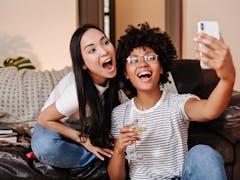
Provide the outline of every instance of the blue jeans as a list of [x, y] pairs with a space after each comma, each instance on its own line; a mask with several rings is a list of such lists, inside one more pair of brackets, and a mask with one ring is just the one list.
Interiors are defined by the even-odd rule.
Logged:
[[86, 165], [94, 159], [97, 157], [92, 153], [88, 151], [85, 147], [79, 144], [70, 141], [65, 138], [63, 138], [60, 134], [50, 130], [43, 128], [41, 125], [37, 124], [34, 131], [31, 142], [31, 147], [33, 151], [36, 155], [40, 162], [53, 166], [63, 168], [73, 168], [82, 167]]
[[210, 147], [206, 145], [197, 145], [190, 149], [185, 158], [183, 167], [183, 171], [181, 180], [225, 180], [227, 179], [224, 167], [224, 163], [220, 154], [216, 151]]

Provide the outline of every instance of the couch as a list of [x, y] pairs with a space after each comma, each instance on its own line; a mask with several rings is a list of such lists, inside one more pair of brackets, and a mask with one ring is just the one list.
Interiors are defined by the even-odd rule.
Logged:
[[[0, 68], [0, 124], [6, 125], [16, 130], [19, 134], [19, 136], [31, 139], [31, 132], [33, 131], [37, 116], [44, 102], [53, 88], [62, 77], [72, 69], [67, 67], [62, 70], [56, 71], [42, 71], [24, 70], [18, 71], [13, 67], [7, 68]], [[240, 93], [234, 91], [228, 106], [221, 116], [213, 121], [205, 123], [190, 123], [189, 136], [189, 148], [197, 144], [208, 144], [218, 151], [222, 156], [224, 161], [227, 174], [229, 180], [240, 180]], [[4, 144], [0, 146], [0, 177], [3, 179], [83, 179], [109, 179], [107, 172], [107, 162], [103, 162], [99, 160], [94, 161], [89, 165], [83, 168], [67, 169], [63, 169], [49, 166], [41, 163], [33, 156], [31, 156], [31, 151], [30, 144], [26, 144], [20, 143], [16, 144]], [[218, 79], [214, 71], [210, 70], [201, 70], [198, 60], [176, 60], [173, 65], [172, 76], [172, 85], [174, 85], [179, 93], [193, 93], [202, 98], [207, 98], [217, 83]], [[132, 95], [128, 88], [124, 85], [123, 89], [127, 96], [131, 97]], [[21, 126], [29, 128], [29, 131], [17, 131]]]
[[[209, 145], [218, 151], [222, 155], [225, 165], [225, 169], [229, 180], [240, 180], [240, 92], [234, 91], [230, 100], [229, 104], [224, 111], [221, 116], [214, 120], [209, 122], [203, 123], [191, 122], [189, 130], [189, 139], [188, 143], [190, 148], [197, 144], [205, 144]], [[181, 60], [175, 62], [173, 67], [172, 74], [177, 89], [179, 93], [187, 93], [189, 92], [197, 95], [202, 98], [207, 98], [212, 90], [216, 85], [218, 81], [215, 71], [211, 70], [202, 70], [199, 66], [199, 62], [195, 60]]]

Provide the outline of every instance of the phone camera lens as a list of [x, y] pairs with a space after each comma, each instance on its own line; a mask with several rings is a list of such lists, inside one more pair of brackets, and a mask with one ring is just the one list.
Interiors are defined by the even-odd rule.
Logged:
[[201, 23], [201, 29], [203, 32], [204, 28], [204, 23]]

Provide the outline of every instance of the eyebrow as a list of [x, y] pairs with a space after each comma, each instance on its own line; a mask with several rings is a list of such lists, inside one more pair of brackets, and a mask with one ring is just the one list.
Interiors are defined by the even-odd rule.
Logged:
[[[89, 44], [84, 47], [84, 50], [89, 47], [95, 45], [93, 43], [91, 44]], [[107, 38], [107, 37], [103, 35], [100, 39], [100, 43], [103, 39]]]
[[[154, 52], [150, 51], [152, 52], [146, 52], [144, 53], [146, 54], [142, 55], [139, 56], [144, 56], [150, 54], [158, 54], [156, 53], [153, 51]], [[132, 55], [128, 55], [131, 56], [138, 56], [140, 55], [134, 54]]]

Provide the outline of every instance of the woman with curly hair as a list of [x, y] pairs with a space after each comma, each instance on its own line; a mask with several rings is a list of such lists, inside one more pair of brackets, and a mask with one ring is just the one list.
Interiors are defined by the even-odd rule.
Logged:
[[[220, 80], [208, 99], [203, 99], [191, 94], [180, 94], [163, 90], [164, 84], [168, 82], [168, 73], [171, 69], [172, 61], [177, 58], [176, 51], [167, 33], [163, 32], [158, 28], [151, 28], [147, 23], [141, 24], [137, 27], [132, 26], [128, 26], [125, 35], [121, 36], [117, 46], [118, 71], [121, 79], [127, 81], [125, 85], [132, 85], [130, 89], [135, 89], [136, 96], [124, 103], [114, 108], [112, 114], [112, 125], [111, 132], [115, 140], [114, 151], [108, 167], [109, 174], [111, 179], [124, 179], [128, 176], [125, 169], [126, 163], [125, 159], [136, 144], [138, 154], [141, 158], [137, 160], [128, 160], [129, 166], [129, 175], [131, 179], [159, 179], [224, 180], [226, 177], [222, 158], [219, 153], [208, 146], [204, 145], [197, 145], [188, 151], [187, 140], [188, 142], [188, 129], [190, 121], [196, 121], [201, 122], [213, 120], [220, 115], [227, 105], [232, 92], [235, 79], [235, 69], [232, 60], [230, 50], [224, 43], [222, 39], [218, 40], [205, 34], [201, 33], [194, 39], [196, 43], [204, 43], [209, 49], [197, 47], [195, 51], [204, 53], [206, 56], [197, 56], [197, 59], [208, 63], [216, 72]], [[133, 129], [135, 128], [124, 126], [124, 121], [137, 125], [139, 120], [131, 118], [131, 112], [136, 111], [145, 118], [141, 119], [148, 129], [140, 134]]]

